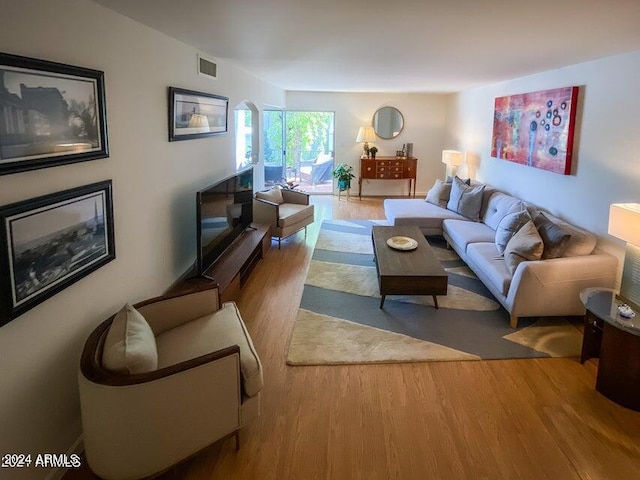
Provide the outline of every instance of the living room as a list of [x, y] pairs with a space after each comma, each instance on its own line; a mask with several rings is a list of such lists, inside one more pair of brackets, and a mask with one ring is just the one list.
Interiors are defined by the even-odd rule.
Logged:
[[[635, 120], [640, 107], [636, 80], [640, 75], [640, 27], [637, 1], [621, 1], [609, 7], [610, 15], [600, 21], [627, 25], [626, 37], [594, 48], [594, 56], [521, 75], [466, 87], [454, 92], [408, 90], [351, 92], [285, 90], [246, 72], [231, 61], [215, 58], [219, 73], [215, 82], [196, 73], [196, 59], [201, 50], [113, 10], [89, 0], [26, 0], [19, 2], [4, 1], [0, 18], [0, 52], [104, 71], [109, 158], [0, 176], [1, 206], [108, 179], [112, 179], [116, 259], [0, 328], [0, 350], [3, 362], [0, 380], [0, 454], [80, 452], [82, 430], [77, 380], [79, 355], [92, 329], [127, 302], [134, 303], [163, 293], [192, 266], [195, 256], [195, 192], [220, 178], [235, 166], [233, 134], [182, 142], [167, 142], [167, 86], [228, 96], [230, 108], [249, 100], [261, 111], [269, 107], [334, 111], [336, 119], [335, 158], [357, 167], [363, 144], [354, 142], [358, 131], [382, 105], [394, 106], [404, 114], [405, 128], [397, 139], [375, 141], [381, 155], [394, 155], [403, 143], [412, 142], [418, 162], [417, 196], [422, 198], [438, 178], [444, 178], [443, 149], [465, 151], [468, 164], [459, 172], [541, 207], [598, 236], [598, 247], [618, 257], [621, 270], [625, 244], [607, 234], [610, 204], [638, 201], [640, 139]], [[318, 225], [305, 238], [301, 232], [270, 250], [238, 304], [265, 366], [265, 396], [260, 421], [242, 431], [242, 448], [236, 453], [228, 441], [193, 459], [166, 478], [426, 478], [615, 478], [632, 478], [639, 471], [640, 417], [594, 392], [595, 366], [568, 359], [317, 367], [287, 367], [284, 359]], [[580, 86], [572, 175], [559, 175], [490, 157], [495, 97], [573, 85]], [[382, 219], [381, 198], [407, 194], [404, 184], [371, 183], [363, 201], [334, 198], [320, 200], [324, 208], [357, 219]], [[61, 478], [60, 470], [33, 468], [2, 470], [3, 478]], [[579, 2], [564, 2], [581, 17]], [[256, 168], [256, 186], [262, 183], [260, 168]], [[590, 42], [591, 32], [585, 29], [582, 42]], [[386, 67], [376, 62], [369, 75]], [[269, 294], [270, 301], [253, 301]]]

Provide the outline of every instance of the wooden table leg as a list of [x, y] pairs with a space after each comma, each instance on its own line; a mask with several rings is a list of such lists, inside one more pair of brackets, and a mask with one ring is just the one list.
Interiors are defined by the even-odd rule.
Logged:
[[436, 309], [439, 309], [437, 298], [437, 296], [435, 295], [433, 295], [434, 304]]
[[385, 299], [386, 295], [381, 295], [381, 300], [379, 308], [382, 309], [383, 307], [383, 306]]

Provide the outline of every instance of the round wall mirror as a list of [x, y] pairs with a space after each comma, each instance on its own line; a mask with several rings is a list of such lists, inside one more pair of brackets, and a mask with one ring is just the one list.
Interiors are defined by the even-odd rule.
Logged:
[[403, 129], [404, 125], [404, 120], [400, 111], [394, 107], [382, 107], [376, 111], [373, 117], [373, 127], [378, 137], [385, 139], [391, 139], [397, 137]]

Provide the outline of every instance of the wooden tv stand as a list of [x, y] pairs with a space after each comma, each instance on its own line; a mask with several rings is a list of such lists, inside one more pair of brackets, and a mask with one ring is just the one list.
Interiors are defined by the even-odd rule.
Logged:
[[205, 273], [206, 277], [192, 277], [178, 283], [171, 291], [174, 292], [188, 290], [201, 285], [213, 283], [218, 285], [221, 302], [237, 300], [244, 285], [255, 267], [264, 256], [270, 247], [271, 243], [270, 225], [253, 224], [256, 230], [247, 229], [229, 246], [221, 256]]

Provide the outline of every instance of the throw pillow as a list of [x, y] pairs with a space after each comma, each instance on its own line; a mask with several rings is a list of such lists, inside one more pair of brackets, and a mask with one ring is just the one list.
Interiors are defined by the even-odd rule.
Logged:
[[437, 179], [434, 185], [427, 194], [426, 199], [427, 202], [437, 205], [445, 209], [449, 200], [452, 186], [450, 183], [448, 184], [439, 179]]
[[275, 203], [280, 204], [284, 203], [284, 201], [281, 190], [281, 187], [275, 186], [269, 190], [258, 192], [256, 193], [256, 197], [260, 199], [266, 200]]
[[[445, 183], [449, 184], [453, 183], [453, 177], [447, 175]], [[470, 178], [463, 180], [461, 179], [465, 184], [470, 185], [471, 185], [471, 179]], [[458, 178], [460, 177], [455, 177]]]
[[454, 211], [469, 219], [477, 222], [480, 218], [480, 212], [485, 185], [480, 185], [472, 187], [456, 176], [453, 181], [449, 200], [447, 204], [447, 209]]
[[519, 229], [507, 244], [504, 253], [504, 258], [507, 266], [511, 274], [514, 273], [518, 265], [524, 261], [539, 260], [542, 256], [544, 246], [541, 238], [532, 220], [529, 220], [523, 227]]
[[102, 361], [104, 368], [113, 372], [123, 374], [133, 374], [146, 373], [157, 369], [158, 359], [155, 337], [151, 328], [142, 315], [131, 306], [127, 304], [117, 313], [109, 329], [104, 345]]
[[503, 254], [509, 241], [531, 218], [526, 209], [522, 209], [522, 210], [510, 213], [504, 216], [500, 221], [496, 229], [495, 240], [495, 244], [499, 254]]
[[541, 211], [534, 219], [534, 223], [544, 243], [544, 250], [542, 256], [543, 259], [559, 258], [563, 255], [571, 236], [568, 232], [545, 216]]

